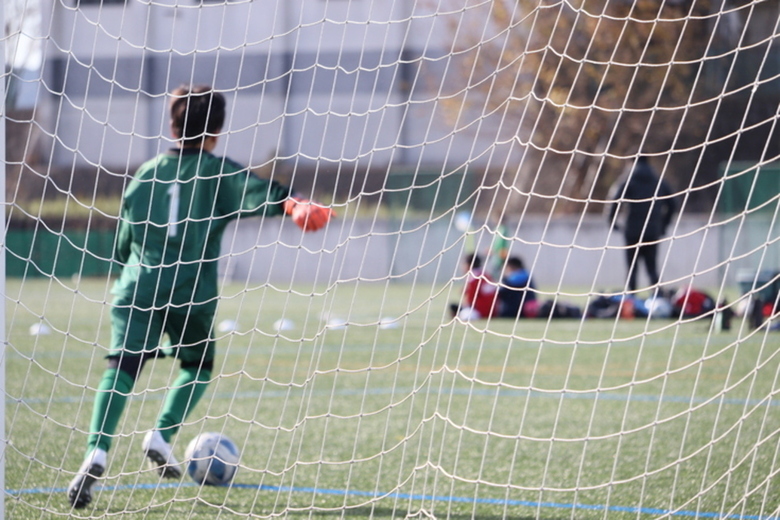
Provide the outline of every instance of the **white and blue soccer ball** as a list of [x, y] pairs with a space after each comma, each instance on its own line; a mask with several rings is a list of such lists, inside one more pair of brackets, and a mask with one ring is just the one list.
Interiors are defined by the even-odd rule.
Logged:
[[209, 432], [198, 435], [188, 444], [185, 454], [186, 467], [189, 475], [198, 484], [219, 486], [230, 484], [238, 469], [239, 459], [239, 451], [237, 445], [223, 434]]
[[464, 210], [457, 212], [454, 216], [453, 222], [455, 229], [461, 232], [465, 232], [469, 231], [472, 226], [472, 214], [469, 212]]

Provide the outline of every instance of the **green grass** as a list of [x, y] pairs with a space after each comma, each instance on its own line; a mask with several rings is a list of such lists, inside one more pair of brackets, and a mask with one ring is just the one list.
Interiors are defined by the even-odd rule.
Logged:
[[[579, 320], [452, 323], [444, 312], [458, 288], [358, 282], [317, 289], [225, 286], [218, 321], [235, 320], [239, 330], [219, 333], [218, 377], [175, 441], [180, 459], [187, 441], [202, 430], [227, 432], [242, 448], [242, 467], [233, 488], [199, 488], [188, 481], [162, 483], [143, 464], [139, 443], [156, 416], [175, 366], [167, 359], [148, 364], [135, 389], [112, 453], [105, 486], [91, 507], [71, 514], [62, 492], [82, 458], [94, 390], [102, 371], [109, 335], [109, 288], [104, 280], [32, 280], [7, 282], [6, 417], [6, 514], [8, 518], [139, 518], [148, 519], [342, 516], [387, 518], [411, 515], [462, 518], [651, 518], [673, 511], [762, 516], [774, 513], [780, 502], [775, 476], [780, 416], [777, 412], [777, 359], [773, 336], [739, 329], [710, 335], [709, 322]], [[43, 316], [53, 333], [34, 337], [28, 331]], [[293, 329], [277, 333], [273, 324], [282, 317], [294, 321]], [[325, 326], [334, 319], [348, 319], [346, 328]], [[395, 328], [376, 325], [386, 317], [396, 318]]]

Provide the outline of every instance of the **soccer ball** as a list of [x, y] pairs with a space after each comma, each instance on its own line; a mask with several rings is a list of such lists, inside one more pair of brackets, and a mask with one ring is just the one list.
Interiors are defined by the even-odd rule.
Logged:
[[202, 433], [194, 438], [187, 446], [185, 456], [187, 472], [194, 481], [199, 484], [219, 486], [229, 484], [237, 472], [239, 459], [239, 450], [235, 443], [227, 437], [218, 433]]
[[465, 232], [470, 230], [472, 223], [472, 216], [470, 212], [466, 211], [460, 211], [454, 215], [454, 225], [457, 230], [461, 232]]

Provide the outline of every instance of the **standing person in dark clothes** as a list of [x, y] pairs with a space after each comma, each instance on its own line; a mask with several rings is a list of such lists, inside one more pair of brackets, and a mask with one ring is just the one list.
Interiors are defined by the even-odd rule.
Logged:
[[652, 286], [658, 285], [659, 279], [657, 264], [658, 242], [665, 234], [673, 216], [677, 210], [677, 204], [670, 186], [655, 173], [646, 156], [639, 156], [635, 166], [628, 178], [618, 182], [611, 198], [612, 202], [609, 212], [609, 223], [618, 230], [617, 215], [621, 207], [626, 207], [627, 213], [623, 229], [626, 246], [626, 258], [628, 270], [628, 291], [637, 291], [637, 276], [639, 260], [643, 261]]

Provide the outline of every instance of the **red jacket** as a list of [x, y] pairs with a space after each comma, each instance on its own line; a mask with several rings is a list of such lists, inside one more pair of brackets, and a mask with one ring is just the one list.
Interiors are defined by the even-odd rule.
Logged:
[[464, 307], [469, 307], [478, 312], [481, 318], [486, 318], [494, 316], [497, 310], [497, 298], [498, 294], [496, 285], [492, 281], [488, 274], [484, 273], [482, 269], [473, 269], [468, 273], [466, 285], [463, 298], [464, 302]]

